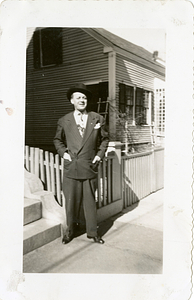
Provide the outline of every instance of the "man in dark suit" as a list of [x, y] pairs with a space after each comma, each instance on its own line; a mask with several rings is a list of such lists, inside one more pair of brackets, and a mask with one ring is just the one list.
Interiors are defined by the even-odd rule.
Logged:
[[95, 191], [97, 187], [97, 174], [98, 164], [105, 154], [108, 144], [108, 133], [106, 129], [106, 125], [103, 117], [95, 112], [86, 112], [87, 102], [91, 100], [92, 95], [91, 93], [84, 84], [77, 84], [69, 89], [67, 93], [67, 97], [74, 106], [74, 112], [71, 112], [59, 119], [56, 134], [54, 140], [54, 144], [59, 155], [64, 158], [63, 189], [65, 201], [67, 228], [66, 233], [62, 241], [65, 244], [69, 243], [73, 238], [75, 234], [75, 228], [81, 221], [81, 213], [83, 210], [85, 216], [87, 237], [92, 239], [96, 242], [102, 244], [104, 243], [103, 239], [97, 234], [97, 218], [95, 196]]

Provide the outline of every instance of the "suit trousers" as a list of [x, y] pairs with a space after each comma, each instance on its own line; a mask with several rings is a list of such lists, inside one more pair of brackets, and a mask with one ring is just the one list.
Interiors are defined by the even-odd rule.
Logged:
[[69, 178], [64, 175], [63, 182], [63, 190], [65, 198], [66, 220], [67, 224], [67, 228], [66, 235], [70, 236], [74, 234], [74, 227], [76, 223], [81, 224], [86, 223], [86, 231], [87, 235], [93, 237], [97, 236], [97, 212], [95, 198], [95, 192], [97, 185], [97, 178], [92, 179], [80, 180]]

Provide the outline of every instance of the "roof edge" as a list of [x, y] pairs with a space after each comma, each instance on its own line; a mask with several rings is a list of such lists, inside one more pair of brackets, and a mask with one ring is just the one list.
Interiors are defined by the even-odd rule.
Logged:
[[[165, 69], [165, 65], [163, 63], [161, 64], [160, 62], [150, 58], [153, 58], [152, 57], [152, 53], [142, 47], [132, 43], [108, 31], [102, 28], [82, 28], [82, 30], [83, 30], [101, 43], [105, 48], [110, 50], [111, 47], [115, 52], [123, 55], [127, 57], [129, 57], [130, 54], [134, 56], [138, 57], [154, 65]], [[119, 44], [109, 40], [108, 37], [103, 36], [101, 32], [102, 30], [109, 35], [115, 38], [115, 39], [118, 38], [122, 43], [122, 41], [127, 43], [141, 52], [145, 52], [145, 56], [148, 55], [151, 57], [149, 58], [147, 58], [142, 55], [138, 54], [134, 51], [130, 51], [127, 47], [122, 47]], [[107, 52], [106, 50], [105, 53]]]

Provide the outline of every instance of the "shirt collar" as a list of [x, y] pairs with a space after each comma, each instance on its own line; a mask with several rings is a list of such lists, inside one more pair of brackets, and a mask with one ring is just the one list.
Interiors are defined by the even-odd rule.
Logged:
[[75, 110], [74, 113], [75, 116], [79, 116], [80, 114], [85, 115], [87, 115], [87, 111], [86, 110], [82, 112], [81, 112], [77, 110]]

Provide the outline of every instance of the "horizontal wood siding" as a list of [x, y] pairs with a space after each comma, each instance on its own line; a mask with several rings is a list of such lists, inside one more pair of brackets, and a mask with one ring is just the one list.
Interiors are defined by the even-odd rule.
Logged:
[[[114, 49], [118, 54], [119, 55], [128, 61], [129, 61], [139, 66], [158, 74], [163, 77], [165, 76], [165, 67], [156, 61], [153, 60], [152, 57], [151, 53], [150, 53], [144, 49], [143, 51], [139, 49], [137, 49], [135, 45], [135, 49], [132, 51], [136, 53], [135, 54], [130, 51], [131, 50], [127, 51], [126, 50], [115, 47]], [[146, 51], [147, 53], [144, 52]]]
[[[26, 85], [26, 144], [36, 147], [37, 146], [46, 150], [50, 150], [54, 151], [53, 142], [52, 142], [56, 129], [58, 119], [68, 112], [72, 111], [72, 106], [66, 97], [66, 92], [69, 87], [75, 83], [80, 82], [99, 81], [97, 80], [108, 81], [108, 55], [103, 53], [103, 45], [79, 28], [63, 28], [62, 32], [63, 34], [63, 62], [61, 65], [34, 70], [33, 63], [33, 39], [31, 38], [27, 48], [27, 62]], [[32, 34], [32, 30], [28, 29], [28, 38]]]
[[116, 60], [116, 81], [117, 85], [123, 81], [127, 84], [127, 83], [130, 84], [137, 85], [137, 87], [141, 87], [145, 89], [152, 90], [154, 90], [154, 79], [157, 78], [164, 80], [164, 76], [162, 76], [156, 72], [154, 72], [146, 68], [144, 68], [137, 64], [132, 63], [131, 61], [126, 59], [127, 58], [118, 54], [117, 53]]
[[[158, 71], [158, 73], [151, 70], [149, 68], [143, 67], [137, 62], [136, 64], [129, 59], [124, 56], [117, 54], [116, 57], [116, 105], [118, 110], [119, 108], [119, 83], [123, 83], [131, 85], [135, 85], [138, 87], [143, 88], [147, 90], [154, 91], [154, 79], [157, 78], [164, 80], [164, 76], [162, 76]], [[137, 127], [138, 126], [132, 126], [131, 128], [130, 126], [130, 131], [133, 136], [137, 135], [137, 136], [142, 137], [139, 139], [139, 143], [149, 142], [151, 141], [150, 128], [150, 127], [141, 126]], [[121, 140], [121, 129], [118, 125], [117, 128], [117, 138]]]
[[[130, 126], [128, 127], [127, 138], [128, 143], [132, 145], [139, 144], [151, 143], [151, 131], [150, 126]], [[117, 135], [121, 142], [125, 142], [125, 138], [126, 136], [123, 135], [123, 130], [121, 129], [122, 130], [118, 131]]]

